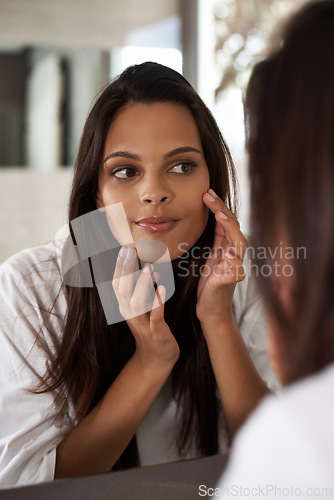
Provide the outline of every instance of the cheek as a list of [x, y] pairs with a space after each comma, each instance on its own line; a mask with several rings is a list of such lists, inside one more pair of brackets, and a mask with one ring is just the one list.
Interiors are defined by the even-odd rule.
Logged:
[[104, 204], [105, 205], [110, 205], [114, 203], [117, 203], [124, 200], [122, 200], [122, 195], [120, 190], [115, 189], [107, 183], [106, 184], [101, 186], [100, 189], [101, 197]]
[[203, 232], [207, 223], [209, 215], [209, 210], [203, 202], [203, 194], [210, 188], [210, 179], [207, 167], [202, 173], [201, 176], [189, 184], [187, 192], [188, 195], [185, 199], [185, 192], [182, 193], [182, 199], [186, 206], [186, 210], [188, 214], [188, 243], [192, 246], [197, 240]]
[[193, 214], [192, 217], [194, 223], [196, 227], [200, 225], [206, 225], [208, 218], [209, 209], [206, 206], [203, 201], [203, 194], [208, 190], [209, 186], [209, 182], [206, 184], [204, 181], [201, 185], [201, 188], [194, 189], [192, 192], [192, 195], [188, 203], [189, 213]]
[[206, 226], [208, 221], [209, 215], [209, 210], [203, 203], [202, 205], [198, 210], [198, 216], [194, 222], [194, 228], [196, 228], [196, 239], [198, 239], [205, 229]]
[[121, 188], [115, 188], [107, 185], [100, 188], [100, 199], [103, 206], [107, 206], [112, 205], [118, 203], [122, 203], [125, 213], [128, 217], [132, 204], [129, 200], [131, 200], [134, 198], [127, 192], [124, 193]]
[[98, 207], [99, 208], [106, 212], [109, 227], [113, 235], [121, 245], [125, 245], [133, 243], [133, 240], [129, 226], [129, 215], [130, 205], [129, 198], [131, 201], [131, 196], [125, 196], [121, 189], [114, 189], [108, 185], [100, 186], [99, 195], [99, 199], [97, 203]]
[[192, 218], [193, 220], [194, 228], [196, 227], [197, 228], [204, 225], [205, 228], [208, 218], [209, 210], [204, 204], [202, 201], [202, 192], [200, 196], [200, 201], [197, 200], [196, 204], [194, 203], [192, 207], [193, 214]]
[[188, 223], [187, 234], [185, 235], [187, 239], [187, 243], [191, 246], [196, 242], [203, 232], [206, 226], [208, 220], [209, 214], [209, 210], [204, 204], [202, 200], [203, 190], [188, 204], [188, 212], [189, 216], [188, 219]]

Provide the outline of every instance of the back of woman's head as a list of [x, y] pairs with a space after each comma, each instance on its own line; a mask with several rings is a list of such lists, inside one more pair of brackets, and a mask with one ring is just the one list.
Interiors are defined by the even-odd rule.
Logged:
[[[290, 256], [285, 252], [286, 261], [293, 265], [293, 274], [289, 280], [291, 291], [291, 307], [288, 313], [276, 293], [278, 280], [285, 277], [261, 277], [260, 282], [269, 310], [279, 328], [281, 356], [284, 364], [285, 380], [290, 381], [318, 370], [334, 360], [334, 127], [334, 0], [321, 0], [307, 5], [295, 16], [287, 26], [281, 46], [272, 56], [261, 62], [254, 69], [247, 92], [246, 101], [246, 121], [251, 189], [252, 218], [251, 222], [253, 235], [260, 246], [277, 248], [281, 241], [290, 247]], [[259, 269], [262, 263], [258, 259]]]
[[87, 119], [83, 133], [76, 163], [70, 206], [70, 220], [80, 215], [96, 208], [95, 199], [95, 194], [97, 190], [98, 174], [102, 159], [103, 149], [107, 133], [111, 123], [122, 108], [133, 103], [152, 104], [160, 102], [166, 102], [187, 106], [191, 111], [200, 134], [203, 150], [209, 170], [211, 186], [232, 208], [232, 196], [230, 190], [230, 182], [233, 191], [236, 186], [235, 174], [232, 160], [228, 149], [210, 112], [198, 95], [186, 79], [178, 73], [170, 68], [153, 62], [147, 62], [142, 64], [131, 66], [109, 84], [97, 99]]

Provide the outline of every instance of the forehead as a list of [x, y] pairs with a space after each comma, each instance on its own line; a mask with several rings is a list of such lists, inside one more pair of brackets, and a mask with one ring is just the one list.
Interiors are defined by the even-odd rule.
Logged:
[[200, 136], [193, 116], [191, 112], [185, 105], [173, 103], [162, 102], [150, 104], [134, 103], [122, 108], [111, 123], [106, 139], [106, 148], [109, 149], [115, 147], [124, 147], [128, 144], [141, 148], [146, 145], [165, 146], [167, 147], [168, 143], [173, 143], [173, 147], [193, 146], [202, 149]]

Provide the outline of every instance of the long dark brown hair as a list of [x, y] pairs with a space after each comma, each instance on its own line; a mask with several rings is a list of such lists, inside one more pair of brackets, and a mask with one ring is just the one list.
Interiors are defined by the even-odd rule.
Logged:
[[246, 95], [246, 117], [251, 189], [252, 233], [258, 245], [269, 248], [279, 244], [279, 239], [283, 237], [293, 250], [305, 248], [304, 255], [294, 254], [291, 303], [293, 311], [287, 311], [277, 292], [273, 276], [265, 277], [260, 273], [260, 286], [270, 313], [278, 326], [278, 344], [285, 382], [290, 382], [317, 371], [334, 360], [334, 103], [334, 0], [308, 3], [286, 26], [282, 44], [271, 56], [258, 64], [253, 71]]
[[[84, 128], [75, 168], [69, 207], [69, 221], [97, 208], [95, 198], [98, 187], [98, 177], [106, 136], [112, 121], [119, 110], [129, 103], [142, 103], [149, 104], [159, 102], [179, 103], [188, 107], [192, 113], [199, 131], [205, 157], [209, 170], [211, 186], [234, 212], [237, 201], [235, 171], [229, 150], [210, 112], [188, 82], [177, 72], [158, 64], [150, 62], [130, 67], [108, 85], [96, 101], [89, 115]], [[82, 418], [96, 405], [120, 372], [135, 350], [135, 342], [126, 322], [108, 326], [96, 288], [78, 288], [66, 286], [68, 309], [61, 345], [46, 378], [47, 390], [58, 390], [61, 398], [68, 392], [73, 400], [78, 418]], [[165, 317], [180, 346], [180, 357], [173, 371], [173, 388], [180, 415], [180, 422], [177, 445], [181, 454], [193, 440], [200, 455], [215, 454], [218, 450], [218, 408], [216, 394], [216, 385], [207, 348], [195, 310], [198, 278], [189, 272], [187, 277], [182, 277], [178, 270], [178, 260], [174, 264], [176, 293], [166, 304]], [[135, 436], [114, 468], [123, 468], [134, 466], [139, 462]], [[206, 228], [196, 245], [201, 248], [211, 246], [214, 233], [214, 217], [210, 215]], [[199, 266], [204, 263], [203, 259], [195, 262]], [[193, 259], [190, 255], [188, 261], [189, 267]]]

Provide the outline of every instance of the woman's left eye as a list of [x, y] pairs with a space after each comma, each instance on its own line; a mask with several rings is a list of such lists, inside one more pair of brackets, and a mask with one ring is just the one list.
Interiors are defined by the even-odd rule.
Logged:
[[124, 167], [113, 171], [111, 174], [112, 176], [117, 178], [118, 179], [128, 179], [136, 176], [137, 174], [136, 170], [132, 168], [128, 167]]
[[195, 166], [195, 164], [188, 162], [183, 162], [173, 166], [170, 170], [171, 171], [174, 173], [177, 173], [186, 174], [192, 171]]

